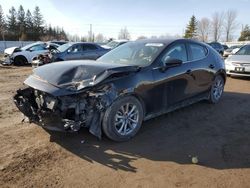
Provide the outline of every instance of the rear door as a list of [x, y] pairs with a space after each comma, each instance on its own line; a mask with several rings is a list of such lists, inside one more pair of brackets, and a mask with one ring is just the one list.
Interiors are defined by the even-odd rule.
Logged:
[[197, 43], [188, 42], [187, 44], [190, 60], [190, 68], [191, 72], [190, 74], [192, 77], [195, 85], [193, 86], [195, 91], [194, 94], [199, 94], [201, 93], [209, 90], [214, 76], [213, 70], [215, 67], [215, 65], [212, 59], [208, 58], [208, 49], [204, 46]]
[[83, 44], [82, 46], [83, 50], [81, 54], [81, 58], [84, 59], [96, 60], [99, 56], [101, 56], [98, 52], [100, 51], [98, 47], [96, 45], [92, 44]]
[[49, 51], [46, 49], [46, 45], [44, 44], [38, 44], [36, 45], [35, 45], [31, 47], [27, 50], [29, 53], [27, 53], [27, 58], [28, 62], [31, 62], [33, 58], [41, 54], [43, 54]]

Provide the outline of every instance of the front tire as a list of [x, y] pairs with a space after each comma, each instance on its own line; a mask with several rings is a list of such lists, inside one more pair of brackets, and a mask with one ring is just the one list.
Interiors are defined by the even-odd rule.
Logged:
[[215, 78], [210, 91], [209, 102], [213, 104], [214, 104], [218, 103], [223, 94], [224, 90], [225, 81], [223, 77], [221, 75], [217, 75]]
[[141, 104], [139, 100], [136, 98], [132, 96], [124, 96], [126, 97], [119, 98], [107, 109], [104, 115], [102, 126], [104, 132], [107, 137], [114, 141], [120, 141], [118, 142], [126, 141], [130, 139], [134, 136], [136, 135], [140, 128], [143, 120], [143, 109]]
[[27, 59], [23, 56], [18, 56], [14, 58], [14, 65], [17, 66], [22, 66], [27, 64], [28, 63]]

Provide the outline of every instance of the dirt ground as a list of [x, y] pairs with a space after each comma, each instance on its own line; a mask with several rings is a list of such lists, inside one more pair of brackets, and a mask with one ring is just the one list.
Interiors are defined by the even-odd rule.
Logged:
[[[224, 95], [219, 104], [213, 105], [203, 102], [191, 106], [159, 117], [146, 122], [135, 138], [128, 142], [122, 143], [116, 143], [104, 138], [100, 141], [90, 134], [87, 130], [83, 130], [79, 133], [70, 134], [54, 132], [49, 132], [34, 124], [20, 123], [23, 117], [13, 103], [12, 97], [16, 90], [21, 87], [24, 80], [31, 72], [31, 67], [5, 68], [0, 68], [0, 187], [126, 187], [221, 187], [232, 187], [239, 188], [250, 187], [250, 79], [236, 78], [228, 78]], [[192, 164], [191, 159], [195, 155], [199, 160], [199, 164]]]

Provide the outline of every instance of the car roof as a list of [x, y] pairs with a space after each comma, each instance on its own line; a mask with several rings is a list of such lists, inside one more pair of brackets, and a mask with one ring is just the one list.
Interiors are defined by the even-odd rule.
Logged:
[[[113, 40], [113, 41], [118, 42], [128, 42], [130, 40], [124, 39], [119, 39], [117, 40]], [[111, 41], [111, 42], [112, 42], [112, 41]]]
[[191, 39], [177, 38], [167, 38], [165, 39], [141, 39], [136, 41], [136, 42], [149, 43], [162, 43], [166, 45], [168, 45], [174, 42], [180, 41], [181, 42], [192, 42], [194, 43], [206, 45], [205, 43], [200, 42], [196, 40]]
[[90, 42], [70, 42], [68, 43], [73, 45], [74, 44], [92, 44], [96, 45], [96, 43]]

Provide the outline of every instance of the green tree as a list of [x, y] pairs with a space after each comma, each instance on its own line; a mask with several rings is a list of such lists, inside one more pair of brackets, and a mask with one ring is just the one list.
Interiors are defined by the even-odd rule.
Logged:
[[[26, 23], [25, 22], [25, 12], [22, 5], [21, 4], [18, 10], [17, 17], [17, 24], [19, 36], [20, 37], [25, 34]], [[23, 36], [22, 38], [24, 38]]]
[[197, 27], [198, 23], [195, 16], [193, 15], [190, 20], [188, 26], [187, 24], [187, 29], [186, 27], [184, 38], [196, 38], [197, 36]]
[[5, 38], [4, 36], [6, 27], [5, 19], [3, 11], [1, 5], [0, 6], [0, 35], [2, 40], [6, 39]]
[[43, 17], [40, 11], [40, 8], [37, 6], [36, 6], [34, 11], [33, 14], [33, 20], [34, 34], [35, 40], [38, 40], [39, 38], [43, 33], [43, 23], [44, 25]]
[[249, 25], [245, 25], [241, 32], [241, 34], [238, 40], [239, 41], [245, 41], [250, 40], [250, 29]]
[[29, 9], [28, 9], [25, 16], [26, 30], [26, 32], [25, 32], [27, 36], [28, 39], [31, 40], [35, 40], [33, 39], [34, 37], [33, 38], [34, 31], [33, 18], [31, 13]]
[[7, 15], [7, 31], [10, 39], [13, 40], [18, 40], [18, 38], [17, 31], [18, 33], [17, 26], [17, 14], [15, 8], [14, 9], [13, 5], [9, 11], [9, 15]]

